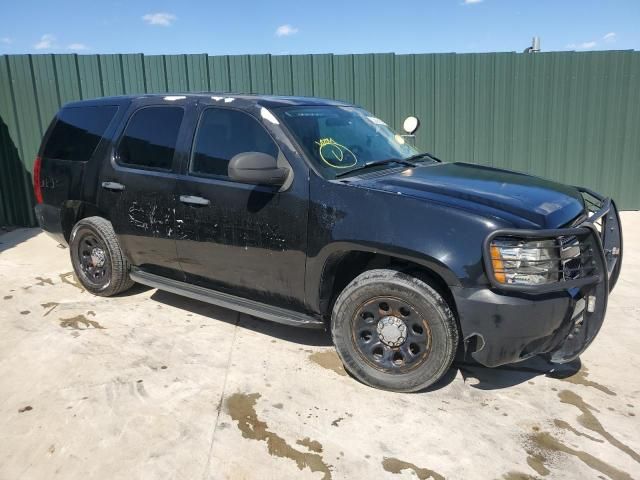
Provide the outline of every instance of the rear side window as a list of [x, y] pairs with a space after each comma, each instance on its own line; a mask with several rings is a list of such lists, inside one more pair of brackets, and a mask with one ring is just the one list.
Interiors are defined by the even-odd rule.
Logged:
[[236, 110], [209, 108], [204, 111], [201, 117], [193, 146], [190, 171], [194, 173], [224, 177], [228, 177], [227, 169], [230, 159], [239, 153], [248, 152], [261, 152], [277, 157], [278, 149], [275, 143], [263, 127], [251, 116]]
[[128, 123], [118, 149], [118, 161], [125, 164], [146, 168], [162, 170], [170, 170], [171, 168], [179, 131], [184, 112], [181, 107], [147, 107], [139, 110], [134, 113]]
[[77, 161], [88, 161], [92, 155], [107, 128], [117, 111], [118, 106], [89, 106], [85, 107], [66, 107], [59, 112], [53, 129], [45, 147], [43, 155], [47, 158]]

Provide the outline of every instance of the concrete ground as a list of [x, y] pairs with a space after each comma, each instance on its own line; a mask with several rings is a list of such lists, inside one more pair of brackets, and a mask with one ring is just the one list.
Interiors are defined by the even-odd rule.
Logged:
[[97, 298], [82, 290], [72, 275], [67, 250], [59, 248], [50, 238], [33, 229], [19, 229], [0, 235], [0, 479], [144, 479], [421, 478], [509, 478], [640, 478], [640, 306], [640, 212], [622, 214], [626, 248], [622, 277], [610, 300], [608, 315], [600, 334], [579, 363], [555, 370], [539, 359], [494, 370], [458, 362], [435, 388], [421, 394], [397, 394], [374, 390], [359, 383], [344, 373], [325, 333], [293, 329], [140, 286], [117, 298]]

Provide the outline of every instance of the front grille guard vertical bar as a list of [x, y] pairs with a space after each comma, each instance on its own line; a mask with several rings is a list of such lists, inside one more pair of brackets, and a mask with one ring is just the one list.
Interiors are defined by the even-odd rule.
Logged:
[[601, 219], [601, 226], [600, 239], [602, 244], [609, 283], [609, 292], [613, 289], [616, 284], [620, 274], [623, 254], [623, 238], [619, 213], [614, 201], [608, 198], [606, 198], [587, 188], [581, 187], [576, 187], [581, 193], [585, 193], [601, 202], [602, 206], [600, 210], [587, 219], [586, 221], [592, 223]]

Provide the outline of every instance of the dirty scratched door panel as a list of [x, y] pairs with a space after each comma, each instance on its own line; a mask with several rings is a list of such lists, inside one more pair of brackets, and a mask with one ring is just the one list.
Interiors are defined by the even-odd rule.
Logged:
[[246, 151], [256, 151], [278, 156], [280, 152], [276, 144], [255, 118], [243, 112], [207, 107], [202, 113], [194, 141], [187, 174], [178, 179], [178, 191], [181, 196], [200, 199], [200, 203], [181, 203], [176, 217], [179, 233], [177, 244], [179, 259], [189, 282], [259, 301], [295, 308], [304, 305], [304, 282], [308, 193], [308, 186], [304, 175], [297, 176], [287, 191], [279, 192], [279, 187], [242, 184], [231, 180], [227, 174], [228, 161], [236, 154]]
[[303, 305], [307, 214], [307, 202], [292, 192], [279, 193], [273, 188], [194, 178], [178, 182], [179, 193], [208, 199], [211, 203], [206, 206], [193, 206], [181, 205], [175, 219], [179, 222], [178, 255], [188, 281], [255, 300], [277, 304], [282, 306]]
[[114, 154], [114, 161], [106, 163], [100, 179], [100, 207], [107, 211], [122, 248], [131, 263], [147, 271], [179, 280], [184, 279], [177, 257], [175, 237], [176, 185], [176, 175], [173, 171], [175, 149], [184, 112], [181, 107], [168, 107], [148, 106], [134, 112], [118, 142]]
[[175, 188], [176, 180], [168, 176], [154, 176], [147, 173], [118, 171], [109, 178], [130, 188], [121, 192], [105, 191], [101, 195], [109, 209], [109, 216], [122, 248], [131, 263], [147, 271], [179, 280], [183, 280], [184, 276], [177, 261], [176, 244], [173, 234], [175, 230], [174, 217], [176, 206]]

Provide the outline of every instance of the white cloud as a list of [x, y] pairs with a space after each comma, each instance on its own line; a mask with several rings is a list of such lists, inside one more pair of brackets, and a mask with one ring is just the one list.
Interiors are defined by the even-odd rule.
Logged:
[[13, 39], [9, 37], [4, 37], [0, 38], [0, 43], [7, 45], [9, 45], [13, 43]]
[[612, 43], [616, 41], [616, 38], [617, 36], [615, 32], [609, 32], [603, 36], [603, 40], [608, 43]]
[[34, 49], [39, 50], [46, 49], [55, 48], [56, 44], [56, 36], [49, 34], [45, 34], [41, 36], [40, 41], [36, 43], [33, 47]]
[[143, 15], [142, 18], [143, 21], [150, 25], [166, 26], [170, 26], [177, 18], [174, 14], [163, 12], [158, 12], [156, 13], [151, 13]]
[[597, 42], [593, 41], [587, 41], [589, 42], [584, 42], [579, 45], [579, 48], [582, 49], [587, 49], [594, 48], [597, 44]]
[[299, 29], [288, 24], [286, 24], [279, 26], [276, 30], [275, 35], [279, 37], [286, 36], [288, 36], [296, 34], [299, 30]]
[[584, 42], [577, 44], [573, 43], [566, 45], [566, 47], [564, 48], [575, 50], [582, 50], [591, 49], [595, 47], [596, 47], [597, 43], [596, 41], [587, 41], [589, 42]]
[[72, 43], [67, 46], [67, 49], [70, 50], [79, 51], [88, 50], [89, 48], [88, 46], [82, 43]]
[[476, 4], [480, 3], [484, 0], [464, 0], [464, 3], [465, 5]]

